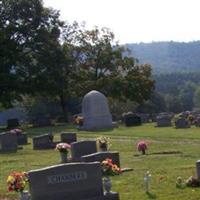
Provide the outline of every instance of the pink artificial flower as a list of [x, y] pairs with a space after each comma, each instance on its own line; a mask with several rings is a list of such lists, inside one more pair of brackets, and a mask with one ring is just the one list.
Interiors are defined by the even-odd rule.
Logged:
[[22, 130], [18, 128], [17, 128], [10, 130], [10, 133], [14, 134], [19, 135], [22, 133]]
[[147, 144], [143, 141], [141, 141], [137, 143], [137, 147], [138, 151], [142, 151], [144, 155], [145, 153], [145, 152], [147, 149]]

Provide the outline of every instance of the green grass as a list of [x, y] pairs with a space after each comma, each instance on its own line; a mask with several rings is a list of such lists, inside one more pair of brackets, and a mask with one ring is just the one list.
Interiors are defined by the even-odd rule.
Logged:
[[[120, 158], [121, 166], [133, 168], [134, 170], [112, 178], [113, 185], [112, 190], [119, 192], [121, 200], [145, 200], [149, 199], [168, 200], [200, 200], [200, 188], [193, 188], [177, 189], [175, 185], [176, 179], [179, 175], [186, 180], [190, 176], [195, 174], [195, 163], [200, 157], [200, 128], [194, 127], [187, 129], [176, 129], [172, 127], [166, 128], [155, 128], [153, 123], [141, 126], [129, 128], [122, 126], [112, 131], [90, 132], [78, 131], [71, 126], [59, 126], [43, 128], [33, 128], [25, 130], [29, 136], [29, 142], [32, 142], [31, 136], [37, 135], [51, 131], [56, 135], [55, 140], [59, 141], [59, 133], [63, 131], [70, 131], [77, 132], [79, 140], [87, 138], [95, 138], [101, 135], [105, 135], [110, 137], [112, 145], [110, 150], [116, 150], [120, 152]], [[32, 151], [32, 144], [24, 146], [23, 150], [19, 150], [15, 153], [0, 154], [0, 197], [16, 198], [16, 194], [7, 192], [6, 182], [7, 176], [12, 170], [21, 171], [27, 171], [53, 165], [60, 162], [58, 152], [52, 150]], [[151, 189], [151, 194], [147, 195], [144, 191], [143, 180], [144, 174], [148, 170], [152, 173]], [[147, 155], [141, 155], [136, 148], [136, 143], [142, 139], [148, 142], [149, 149], [148, 150]], [[159, 183], [159, 177], [164, 176], [164, 180]], [[162, 152], [173, 152], [170, 154], [162, 154]]]

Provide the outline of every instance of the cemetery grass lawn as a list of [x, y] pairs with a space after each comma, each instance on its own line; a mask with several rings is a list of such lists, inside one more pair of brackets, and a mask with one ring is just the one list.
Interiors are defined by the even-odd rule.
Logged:
[[[77, 131], [73, 126], [63, 126], [40, 128], [31, 128], [26, 130], [29, 137], [29, 143], [33, 142], [32, 141], [31, 137], [35, 135], [39, 135], [50, 131], [55, 133], [55, 141], [59, 141], [59, 133], [62, 131], [69, 131], [77, 132], [78, 136], [78, 140], [89, 138], [94, 139], [99, 136], [104, 135], [108, 136], [112, 145], [110, 149], [111, 150], [120, 152], [120, 160], [122, 168], [128, 167], [133, 168], [133, 171], [125, 173], [119, 176], [112, 177], [113, 191], [119, 192], [121, 200], [146, 200], [150, 199], [167, 200], [196, 200], [200, 199], [200, 188], [190, 188], [180, 189], [176, 188], [176, 177], [181, 176], [184, 180], [195, 174], [195, 163], [200, 157], [200, 128], [194, 127], [187, 129], [175, 129], [174, 127], [164, 128], [155, 128], [153, 123], [152, 123], [141, 126], [133, 127], [128, 127], [120, 126], [119, 128], [112, 131], [92, 132]], [[24, 146], [23, 150], [18, 150], [17, 153], [10, 153], [0, 154], [0, 199], [6, 198], [16, 199], [17, 195], [14, 193], [8, 193], [7, 191], [6, 180], [9, 173], [14, 170], [17, 171], [28, 171], [32, 169], [36, 169], [60, 163], [59, 153], [53, 150], [32, 150], [32, 144]], [[150, 195], [144, 192], [143, 180], [144, 174], [148, 169], [152, 175]], [[146, 155], [142, 155], [137, 151], [136, 146], [137, 142], [144, 139], [148, 144], [149, 148]]]

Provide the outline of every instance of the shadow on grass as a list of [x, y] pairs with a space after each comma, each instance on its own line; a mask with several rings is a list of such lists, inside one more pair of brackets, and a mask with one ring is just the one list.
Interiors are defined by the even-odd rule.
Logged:
[[149, 199], [156, 199], [157, 198], [156, 195], [150, 192], [146, 192], [147, 195]]
[[152, 155], [164, 155], [177, 154], [184, 154], [180, 151], [164, 151], [160, 152], [155, 152], [142, 155], [143, 154], [134, 154], [134, 156], [139, 156]]

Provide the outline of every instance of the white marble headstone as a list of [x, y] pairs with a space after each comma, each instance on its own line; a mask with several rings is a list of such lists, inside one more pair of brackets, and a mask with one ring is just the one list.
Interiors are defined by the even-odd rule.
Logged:
[[112, 121], [112, 117], [110, 113], [107, 100], [105, 96], [101, 93], [97, 91], [93, 90], [92, 91], [86, 94], [83, 99], [82, 104], [82, 113], [84, 120], [82, 128], [84, 130], [96, 130], [107, 129], [111, 129], [113, 128]]

